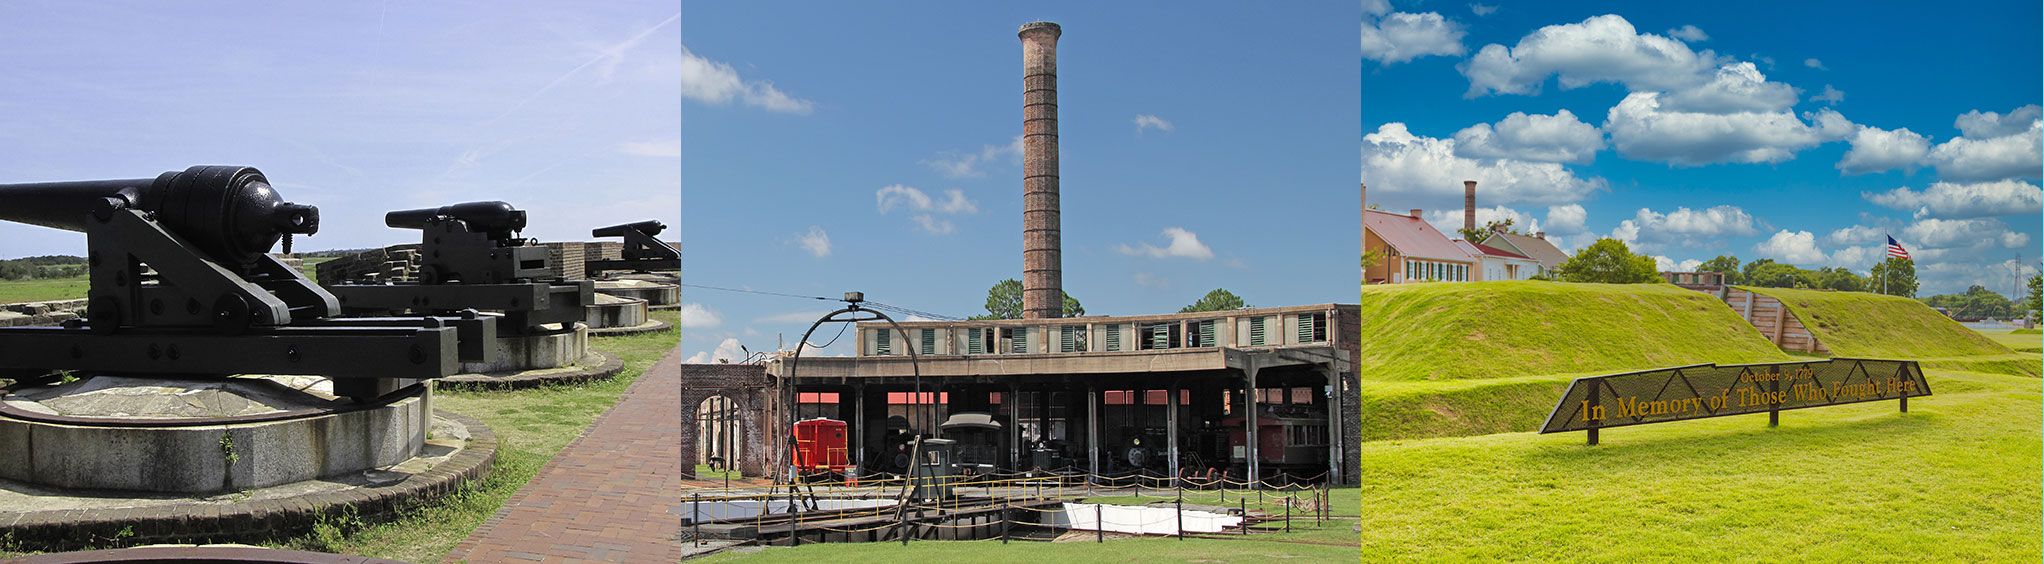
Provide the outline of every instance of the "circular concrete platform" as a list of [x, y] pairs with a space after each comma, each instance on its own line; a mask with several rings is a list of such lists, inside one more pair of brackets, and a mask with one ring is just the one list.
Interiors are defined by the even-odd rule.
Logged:
[[334, 397], [329, 380], [299, 377], [243, 377], [167, 379], [96, 376], [53, 385], [13, 385], [0, 394], [0, 453], [0, 479], [65, 490], [109, 490], [153, 493], [206, 494], [237, 491], [350, 474], [394, 465], [418, 455], [427, 432], [430, 389], [422, 385], [367, 405]]
[[678, 284], [654, 282], [635, 279], [596, 280], [594, 289], [597, 293], [620, 297], [646, 300], [651, 309], [663, 309], [678, 308], [680, 301], [680, 288]]
[[382, 521], [405, 509], [432, 502], [486, 476], [497, 455], [497, 439], [488, 427], [476, 419], [445, 412], [437, 414], [418, 455], [394, 465], [350, 474], [213, 495], [67, 490], [0, 479], [0, 535], [24, 550], [65, 550], [167, 543], [208, 543], [273, 541], [308, 534], [319, 521], [351, 517], [367, 522]]
[[476, 373], [451, 376], [435, 380], [438, 387], [456, 389], [520, 389], [555, 384], [571, 384], [610, 378], [623, 371], [623, 360], [613, 355], [592, 349], [575, 365], [561, 367], [488, 373]]
[[601, 293], [595, 293], [592, 304], [585, 306], [585, 324], [592, 334], [598, 334], [607, 329], [631, 328], [646, 324], [648, 320], [648, 305], [645, 300], [633, 298], [624, 298]]
[[657, 319], [653, 319], [639, 325], [630, 327], [622, 327], [590, 330], [590, 336], [595, 337], [614, 337], [636, 335], [667, 330], [673, 326], [668, 323]]
[[588, 353], [588, 329], [585, 324], [577, 323], [547, 325], [545, 329], [519, 334], [508, 333], [500, 330], [495, 342], [495, 360], [489, 363], [463, 362], [459, 369], [466, 374], [487, 374], [563, 368], [578, 364]]

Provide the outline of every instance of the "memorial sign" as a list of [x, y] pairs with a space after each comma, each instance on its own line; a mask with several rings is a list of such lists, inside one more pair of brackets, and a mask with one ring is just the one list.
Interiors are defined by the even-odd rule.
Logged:
[[1780, 412], [1786, 410], [1895, 399], [1906, 413], [1908, 397], [1932, 394], [1916, 361], [1841, 358], [1835, 359], [1774, 363], [1733, 365], [1702, 364], [1577, 379], [1571, 384], [1540, 430], [1540, 434], [1586, 430], [1589, 444], [1598, 444], [1598, 430], [1606, 428], [1744, 414], [1770, 413], [1770, 426], [1778, 425]]

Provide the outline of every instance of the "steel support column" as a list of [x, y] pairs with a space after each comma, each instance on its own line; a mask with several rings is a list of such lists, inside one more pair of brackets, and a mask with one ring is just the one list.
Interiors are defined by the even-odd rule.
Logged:
[[865, 399], [865, 382], [854, 385], [852, 393], [854, 406], [853, 422], [850, 426], [851, 446], [854, 454], [853, 463], [858, 466], [858, 472], [864, 472], [866, 468], [864, 443], [867, 430]]
[[1179, 458], [1179, 431], [1180, 389], [1178, 383], [1174, 382], [1167, 389], [1168, 398], [1167, 403], [1168, 408], [1167, 417], [1167, 445], [1166, 454], [1173, 487], [1177, 487], [1178, 479], [1181, 474]]
[[1099, 455], [1101, 449], [1099, 441], [1100, 397], [1099, 391], [1093, 386], [1089, 384], [1086, 389], [1087, 413], [1087, 445], [1089, 472], [1095, 475], [1100, 474]]
[[1258, 432], [1259, 422], [1257, 378], [1260, 368], [1252, 361], [1245, 371], [1246, 375], [1245, 400], [1243, 404], [1244, 409], [1245, 441], [1245, 468], [1250, 482], [1257, 482], [1260, 478], [1260, 463], [1258, 453], [1259, 439]]
[[1322, 366], [1326, 384], [1323, 388], [1325, 399], [1322, 406], [1328, 416], [1329, 471], [1324, 483], [1331, 484], [1344, 483], [1343, 461], [1345, 460], [1345, 442], [1342, 425], [1345, 412], [1341, 387], [1342, 383], [1336, 364], [1329, 363]]

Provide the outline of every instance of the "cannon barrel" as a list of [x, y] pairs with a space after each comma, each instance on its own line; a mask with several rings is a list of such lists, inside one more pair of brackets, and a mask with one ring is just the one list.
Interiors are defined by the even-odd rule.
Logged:
[[628, 232], [635, 231], [642, 232], [650, 236], [658, 236], [666, 227], [663, 223], [657, 220], [647, 220], [638, 222], [599, 228], [592, 230], [592, 237], [624, 237]]
[[314, 234], [318, 228], [318, 208], [285, 202], [258, 169], [240, 166], [195, 166], [185, 170], [166, 172], [152, 179], [132, 179], [14, 184], [0, 184], [0, 220], [84, 232], [94, 220], [107, 221], [117, 209], [133, 209], [152, 213], [159, 224], [217, 261], [244, 266], [251, 264], [288, 234]]
[[525, 211], [517, 209], [508, 203], [500, 201], [479, 201], [462, 203], [433, 208], [393, 211], [386, 214], [385, 219], [386, 225], [393, 228], [414, 229], [424, 229], [434, 221], [448, 219], [459, 220], [468, 225], [471, 231], [520, 231], [526, 226], [527, 216]]

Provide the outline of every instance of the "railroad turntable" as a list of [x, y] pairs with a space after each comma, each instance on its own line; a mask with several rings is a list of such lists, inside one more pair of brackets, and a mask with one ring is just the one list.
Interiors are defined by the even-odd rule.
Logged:
[[261, 172], [249, 167], [200, 166], [147, 179], [0, 185], [0, 219], [86, 233], [90, 287], [86, 316], [57, 326], [0, 328], [0, 376], [14, 381], [0, 392], [0, 536], [21, 544], [51, 549], [90, 545], [254, 539], [302, 533], [326, 515], [374, 516], [449, 492], [486, 472], [496, 450], [492, 433], [476, 420], [432, 411], [432, 381], [457, 373], [462, 364], [492, 361], [497, 318], [476, 314], [344, 317], [338, 299], [268, 253], [273, 246], [319, 231], [318, 208], [283, 201]]

